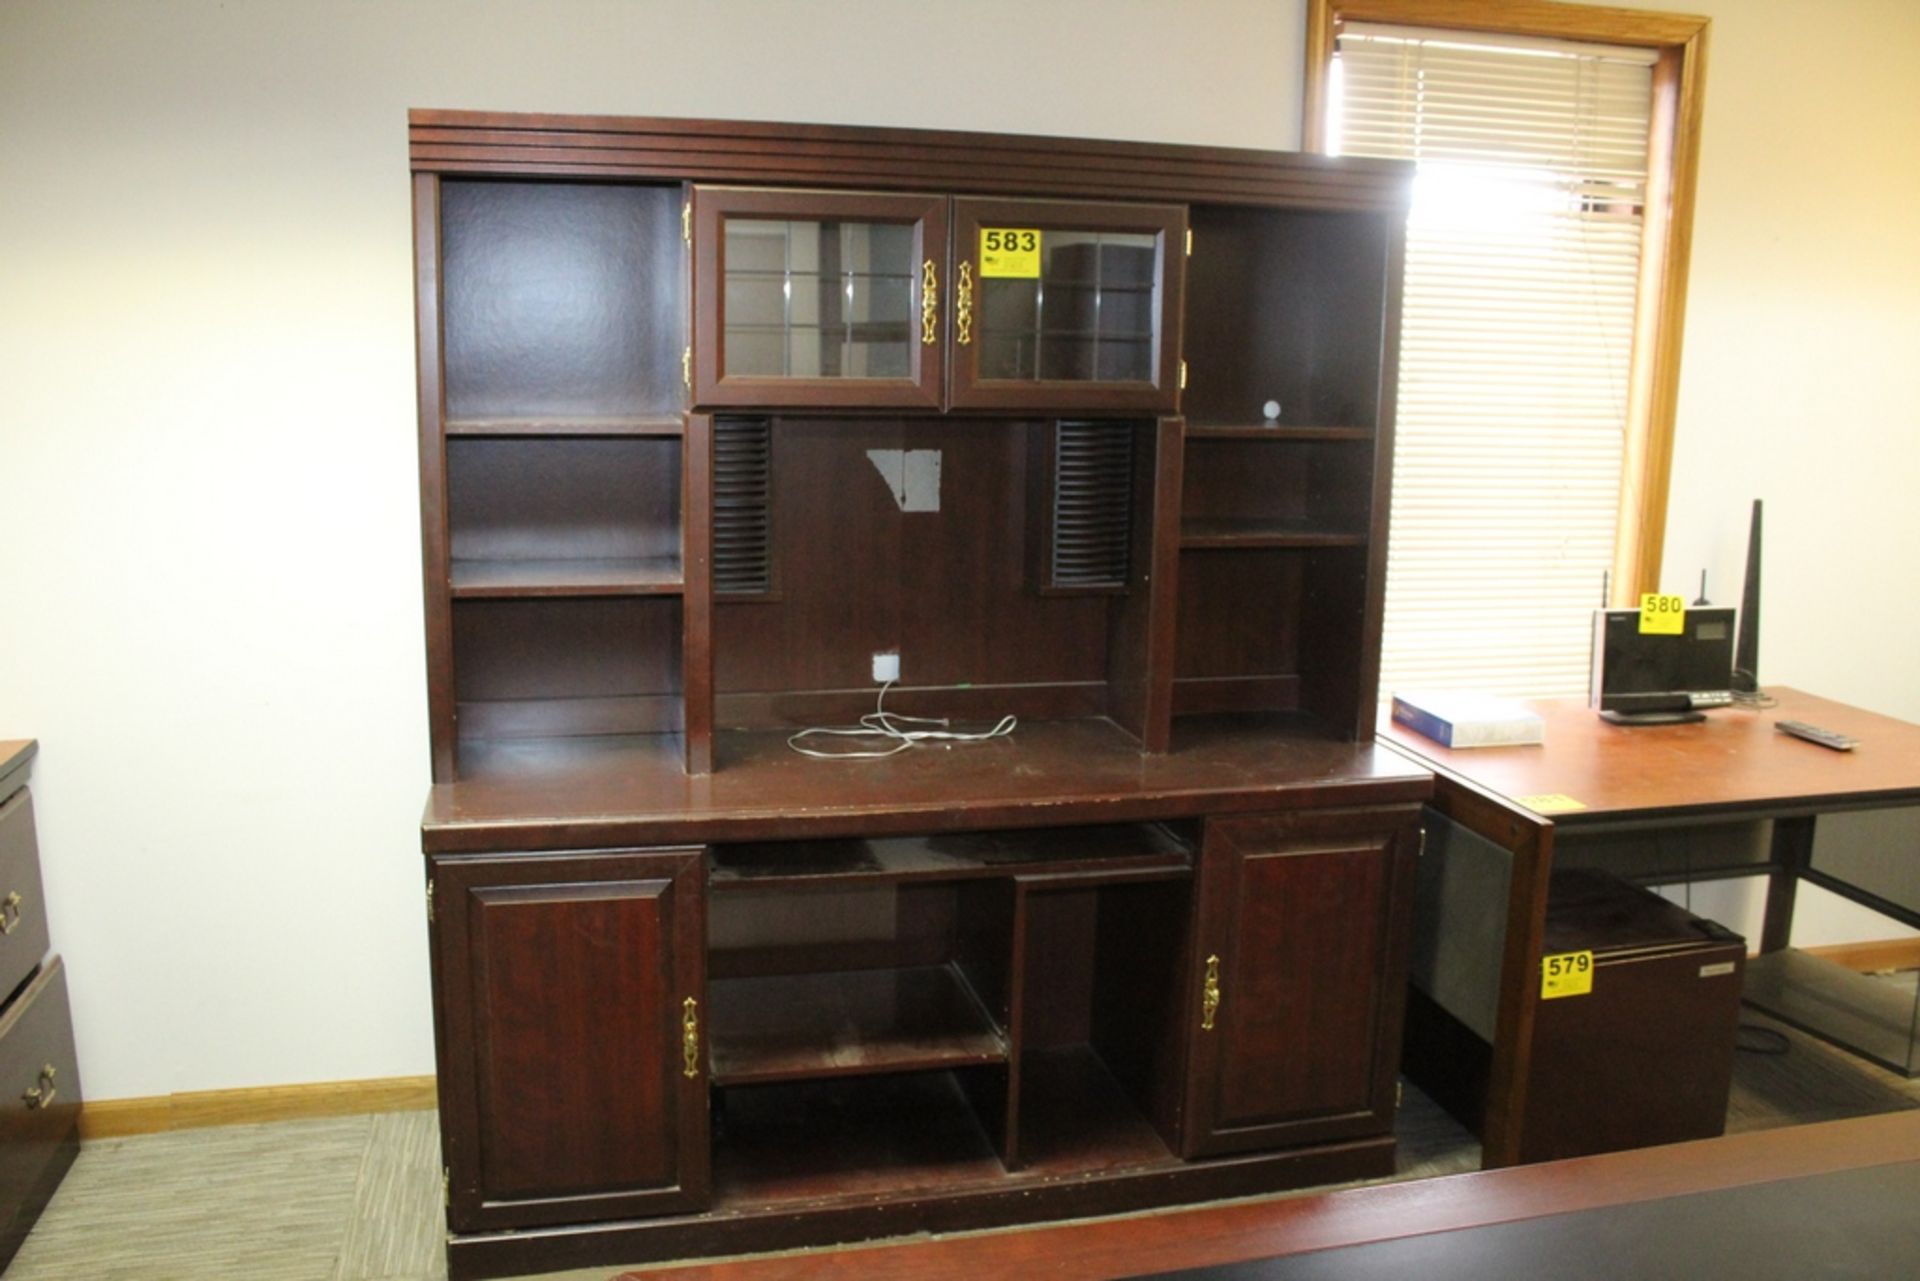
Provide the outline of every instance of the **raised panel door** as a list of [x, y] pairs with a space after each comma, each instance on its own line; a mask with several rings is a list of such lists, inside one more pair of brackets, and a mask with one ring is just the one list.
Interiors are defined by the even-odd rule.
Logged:
[[1386, 1133], [1391, 1131], [1406, 963], [1413, 830], [1375, 812], [1214, 819], [1207, 826], [1200, 871], [1200, 921], [1190, 983], [1198, 1016], [1192, 1022], [1183, 1153], [1198, 1156]]
[[706, 1204], [709, 1165], [704, 1028], [704, 870], [700, 851], [436, 860], [432, 874], [437, 981], [441, 989], [441, 1109], [449, 1178], [449, 1220], [457, 1230], [481, 1230], [693, 1210]]

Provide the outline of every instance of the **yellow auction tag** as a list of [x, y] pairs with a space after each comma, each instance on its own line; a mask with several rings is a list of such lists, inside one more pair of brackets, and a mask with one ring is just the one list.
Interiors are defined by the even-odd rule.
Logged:
[[1639, 633], [1644, 634], [1680, 635], [1683, 631], [1685, 603], [1680, 595], [1642, 594], [1640, 605]]
[[1594, 961], [1592, 951], [1587, 950], [1542, 957], [1541, 984], [1541, 1000], [1590, 994], [1593, 986]]
[[1572, 797], [1562, 794], [1539, 794], [1514, 798], [1520, 805], [1538, 814], [1548, 814], [1575, 811], [1587, 808], [1585, 804]]
[[980, 234], [980, 273], [983, 278], [1017, 278], [1038, 279], [1040, 275], [1041, 232], [1036, 229], [982, 228]]

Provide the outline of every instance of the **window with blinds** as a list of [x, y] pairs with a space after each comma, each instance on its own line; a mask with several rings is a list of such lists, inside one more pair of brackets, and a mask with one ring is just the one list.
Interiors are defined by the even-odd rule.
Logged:
[[1587, 686], [1591, 618], [1613, 558], [1626, 435], [1652, 106], [1653, 51], [1349, 23], [1339, 35], [1329, 94], [1329, 147], [1336, 153], [1407, 159], [1418, 165], [1409, 229], [1381, 689], [1471, 689], [1519, 696], [1581, 695]]

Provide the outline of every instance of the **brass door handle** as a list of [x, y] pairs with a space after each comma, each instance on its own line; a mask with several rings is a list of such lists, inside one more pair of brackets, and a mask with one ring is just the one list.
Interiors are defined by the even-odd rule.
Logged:
[[695, 998], [689, 997], [684, 1000], [682, 1021], [684, 1074], [687, 1078], [696, 1078], [699, 1072], [699, 1038], [697, 1004]]
[[57, 1074], [55, 1066], [47, 1063], [41, 1068], [38, 1079], [40, 1085], [26, 1089], [22, 1095], [23, 1101], [29, 1110], [43, 1109], [52, 1103], [57, 1093], [54, 1082]]
[[1218, 1009], [1221, 1002], [1220, 973], [1220, 957], [1216, 954], [1208, 957], [1203, 985], [1201, 1030], [1213, 1030]]
[[934, 345], [937, 340], [937, 315], [938, 301], [937, 268], [933, 259], [929, 258], [924, 261], [921, 288], [922, 345]]
[[22, 895], [17, 891], [10, 891], [0, 902], [0, 935], [9, 935], [20, 922], [23, 900]]
[[959, 264], [956, 294], [956, 327], [955, 342], [962, 346], [971, 344], [973, 310], [973, 283], [971, 262], [963, 259]]

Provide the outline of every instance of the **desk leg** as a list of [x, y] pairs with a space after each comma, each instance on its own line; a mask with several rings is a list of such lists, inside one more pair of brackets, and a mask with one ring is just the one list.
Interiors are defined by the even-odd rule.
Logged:
[[1809, 817], [1776, 820], [1774, 826], [1771, 851], [1771, 870], [1765, 906], [1760, 952], [1774, 952], [1788, 948], [1799, 878], [1809, 863], [1815, 818]]
[[1519, 1164], [1530, 1073], [1531, 1054], [1554, 836], [1552, 824], [1536, 820], [1515, 822], [1508, 828], [1514, 857], [1510, 884], [1501, 980], [1482, 1129], [1483, 1169]]

